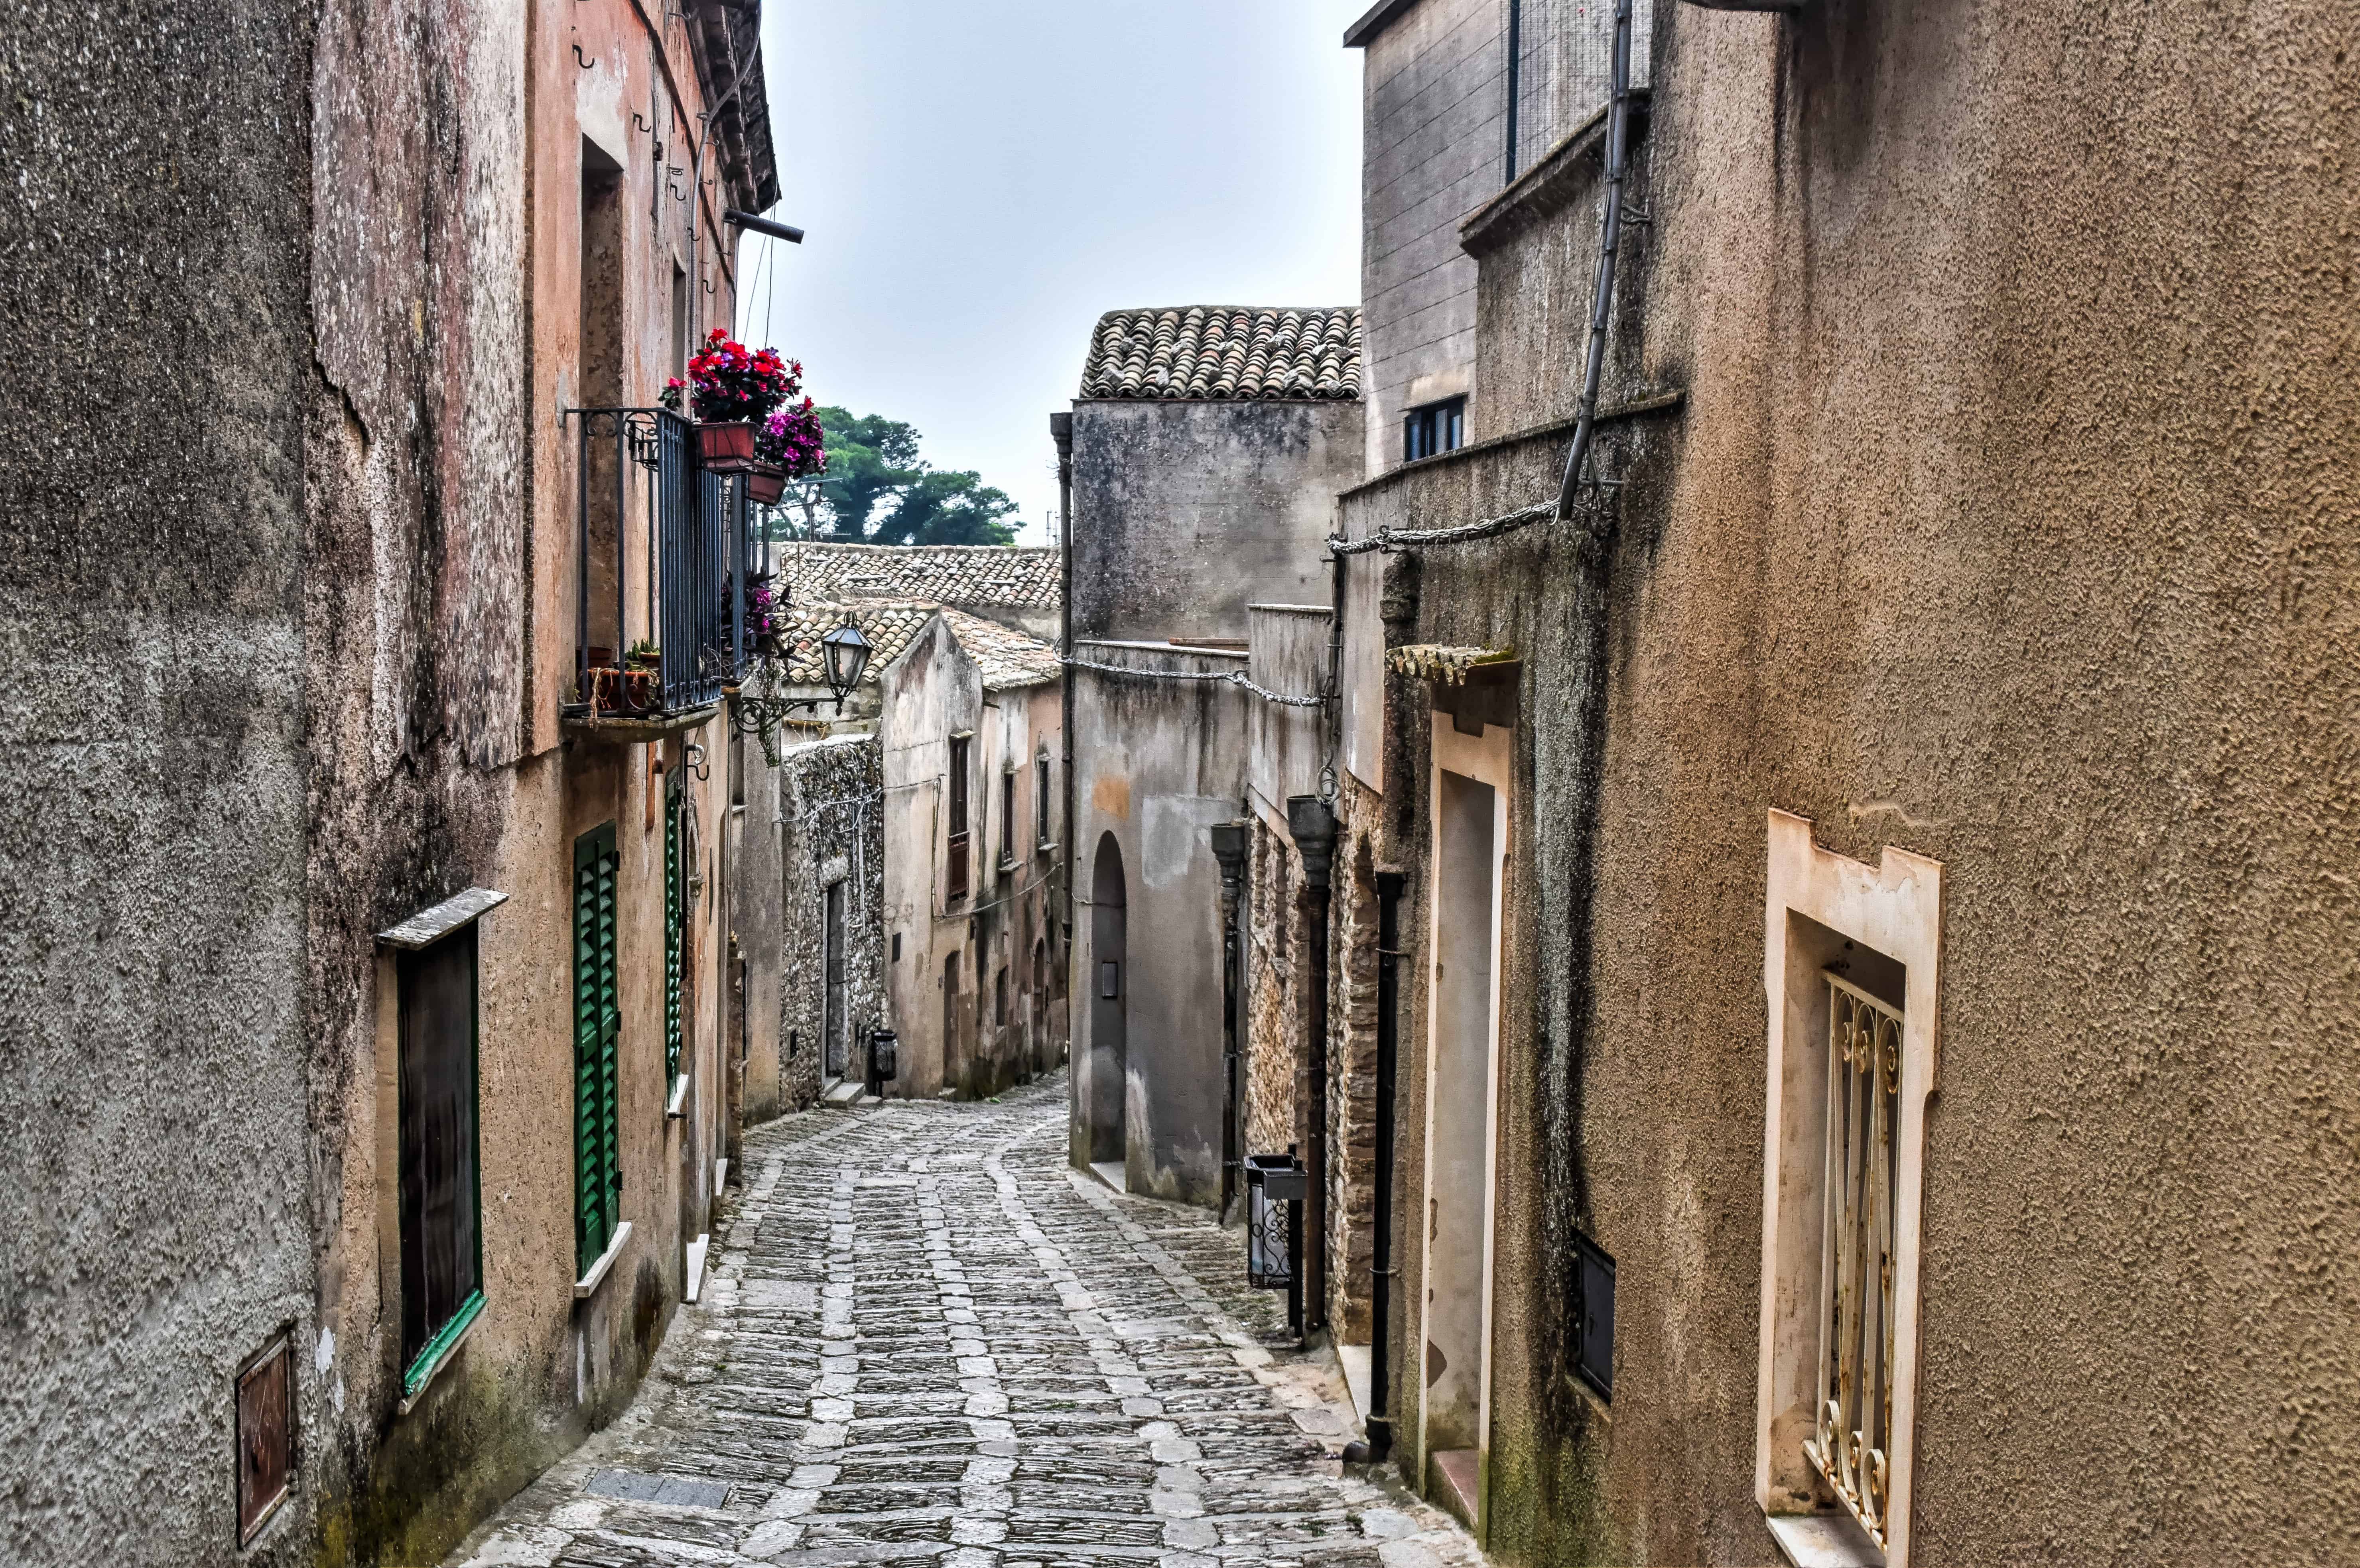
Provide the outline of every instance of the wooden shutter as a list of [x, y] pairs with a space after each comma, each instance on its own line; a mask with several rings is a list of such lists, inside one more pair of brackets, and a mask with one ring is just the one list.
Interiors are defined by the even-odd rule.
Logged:
[[451, 1336], [463, 1329], [481, 1302], [476, 1038], [477, 928], [471, 923], [441, 942], [399, 957], [399, 1166], [403, 1360], [410, 1379], [422, 1379]]
[[947, 898], [964, 898], [969, 890], [968, 772], [968, 739], [956, 736], [949, 743]]
[[665, 936], [665, 1048], [667, 1095], [679, 1080], [683, 1041], [683, 983], [684, 964], [684, 901], [683, 883], [683, 786], [676, 786], [668, 796], [665, 817], [664, 903]]
[[619, 1011], [617, 898], [618, 866], [616, 827], [611, 822], [576, 840], [574, 854], [574, 1019], [576, 1041], [576, 1178], [577, 1275], [585, 1273], [604, 1252], [618, 1222], [621, 1179], [618, 1149], [617, 1080]]

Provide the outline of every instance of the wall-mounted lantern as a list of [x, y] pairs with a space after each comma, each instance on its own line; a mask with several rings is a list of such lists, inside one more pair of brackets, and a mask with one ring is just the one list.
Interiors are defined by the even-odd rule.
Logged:
[[1248, 1281], [1254, 1289], [1291, 1290], [1295, 1280], [1299, 1228], [1294, 1220], [1307, 1192], [1307, 1180], [1302, 1164], [1291, 1151], [1285, 1155], [1252, 1156], [1246, 1162], [1248, 1202]]

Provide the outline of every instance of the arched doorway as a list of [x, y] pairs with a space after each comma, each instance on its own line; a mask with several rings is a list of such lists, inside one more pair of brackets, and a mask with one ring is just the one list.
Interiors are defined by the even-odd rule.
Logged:
[[1121, 1167], [1126, 1163], [1125, 1102], [1127, 1088], [1126, 1002], [1128, 986], [1125, 878], [1121, 854], [1112, 833], [1103, 833], [1095, 858], [1092, 889], [1091, 970], [1086, 978], [1090, 1009], [1090, 1051], [1088, 1066], [1091, 1163]]

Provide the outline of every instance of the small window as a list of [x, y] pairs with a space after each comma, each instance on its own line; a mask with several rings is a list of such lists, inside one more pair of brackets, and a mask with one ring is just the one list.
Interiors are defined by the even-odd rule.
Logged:
[[898, 963], [901, 955], [902, 932], [897, 931], [892, 934], [890, 945], [890, 962]]
[[1008, 1020], [1008, 988], [1009, 975], [1007, 966], [1002, 965], [996, 971], [994, 991], [994, 1021], [996, 1027], [1005, 1027]]
[[1036, 844], [1044, 847], [1053, 841], [1050, 809], [1051, 780], [1049, 757], [1043, 755], [1035, 759], [1035, 795]]
[[1011, 765], [1002, 772], [1000, 812], [1001, 840], [1000, 862], [1003, 871], [1012, 866], [1016, 858], [1015, 823], [1016, 820], [1015, 796], [1017, 773]]
[[952, 736], [948, 747], [948, 838], [947, 898], [954, 899], [965, 898], [969, 890], [969, 775], [970, 736]]
[[1117, 999], [1120, 995], [1120, 964], [1116, 961], [1101, 961], [1099, 967], [1100, 977], [1099, 995], [1102, 999]]
[[477, 927], [473, 923], [421, 950], [403, 953], [398, 962], [399, 1008], [398, 1138], [401, 1291], [401, 1338], [406, 1395], [421, 1387], [483, 1305], [478, 1178], [478, 1117], [476, 1048]]
[[1615, 1275], [1613, 1259], [1584, 1236], [1574, 1236], [1576, 1255], [1574, 1319], [1577, 1338], [1575, 1366], [1579, 1376], [1602, 1399], [1611, 1400], [1612, 1374]]
[[1413, 462], [1459, 449], [1464, 444], [1466, 397], [1461, 396], [1411, 408], [1404, 417], [1404, 462]]

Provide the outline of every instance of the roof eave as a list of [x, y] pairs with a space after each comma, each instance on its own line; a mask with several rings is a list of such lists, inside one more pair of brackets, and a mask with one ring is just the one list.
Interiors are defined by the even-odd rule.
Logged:
[[1343, 38], [1343, 47], [1349, 49], [1364, 47], [1417, 4], [1419, 0], [1380, 0], [1348, 28]]

